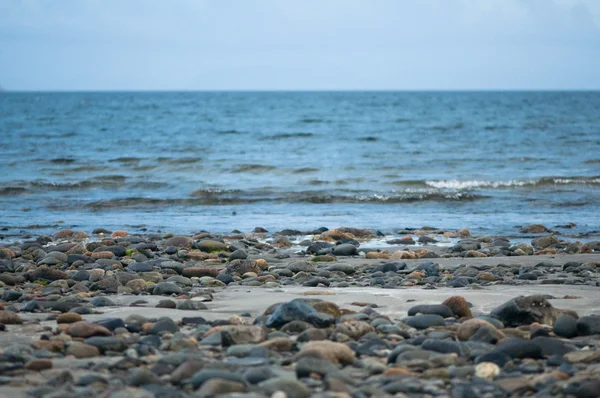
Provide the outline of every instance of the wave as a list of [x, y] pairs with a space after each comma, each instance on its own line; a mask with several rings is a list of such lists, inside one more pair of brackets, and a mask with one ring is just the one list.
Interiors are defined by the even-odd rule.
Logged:
[[254, 164], [243, 164], [236, 167], [231, 170], [232, 173], [256, 173], [254, 174], [270, 172], [278, 168], [277, 167], [268, 165]]
[[139, 197], [117, 198], [76, 204], [70, 203], [52, 204], [47, 207], [53, 210], [70, 209], [77, 206], [96, 211], [114, 209], [152, 209], [179, 206], [189, 207], [202, 206], [242, 205], [258, 203], [319, 204], [394, 204], [424, 202], [466, 202], [487, 199], [488, 196], [462, 192], [416, 192], [395, 194], [382, 194], [351, 192], [340, 192], [330, 193], [323, 191], [283, 192], [263, 191], [224, 190], [214, 189], [203, 189], [192, 192], [192, 197], [182, 198], [155, 198]]
[[468, 180], [464, 181], [458, 180], [435, 180], [425, 181], [426, 186], [439, 189], [460, 190], [466, 190], [480, 188], [495, 189], [499, 188], [540, 187], [544, 187], [564, 185], [600, 185], [600, 176], [588, 177], [576, 176], [578, 177], [545, 177], [537, 179], [523, 180], [496, 181], [478, 180]]
[[301, 133], [285, 133], [277, 134], [265, 137], [263, 138], [266, 140], [281, 140], [285, 139], [302, 138], [309, 138], [315, 136], [313, 135], [315, 134], [311, 133], [299, 132]]

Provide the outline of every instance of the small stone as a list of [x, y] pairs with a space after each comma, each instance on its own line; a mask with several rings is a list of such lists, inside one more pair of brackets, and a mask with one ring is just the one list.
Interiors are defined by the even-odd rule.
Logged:
[[501, 371], [499, 366], [497, 364], [490, 362], [482, 362], [477, 364], [475, 368], [475, 375], [483, 379], [492, 379], [499, 375]]
[[246, 387], [243, 383], [231, 380], [222, 379], [218, 378], [212, 378], [204, 383], [196, 393], [196, 396], [203, 397], [211, 397], [225, 395], [225, 394], [242, 393], [246, 391]]
[[[272, 398], [279, 398], [283, 397], [290, 398], [308, 398], [311, 394], [311, 390], [304, 384], [292, 377], [279, 377], [268, 379], [258, 384], [258, 388], [262, 391], [266, 392]], [[274, 394], [281, 394], [283, 391], [284, 395], [277, 396]]]
[[56, 320], [57, 323], [62, 324], [69, 324], [77, 322], [82, 321], [82, 319], [81, 315], [73, 312], [67, 312], [65, 313], [59, 314]]
[[33, 359], [28, 362], [25, 364], [25, 368], [29, 370], [40, 371], [48, 369], [51, 369], [53, 365], [51, 360], [43, 358], [44, 359]]
[[205, 304], [199, 301], [193, 300], [185, 300], [177, 303], [177, 307], [176, 308], [180, 310], [196, 311], [203, 310], [207, 310], [208, 308]]

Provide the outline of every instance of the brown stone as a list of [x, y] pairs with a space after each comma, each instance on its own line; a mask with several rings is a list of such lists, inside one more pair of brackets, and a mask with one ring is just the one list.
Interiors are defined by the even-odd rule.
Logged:
[[311, 356], [324, 359], [336, 364], [350, 364], [354, 363], [355, 357], [355, 352], [348, 346], [342, 343], [329, 341], [312, 341], [305, 344], [296, 356], [296, 360], [302, 357]]
[[34, 347], [38, 349], [45, 350], [52, 352], [61, 353], [59, 352], [64, 352], [65, 348], [65, 344], [63, 341], [59, 340], [39, 340], [34, 343]]
[[110, 336], [111, 332], [103, 326], [96, 324], [84, 321], [81, 321], [70, 324], [67, 334], [73, 337], [80, 337], [85, 338], [93, 336]]
[[479, 329], [483, 327], [487, 328], [500, 340], [505, 337], [503, 333], [495, 328], [492, 324], [482, 319], [472, 318], [460, 324], [457, 331], [457, 336], [459, 339], [464, 341], [467, 340], [476, 333]]
[[194, 243], [194, 239], [184, 236], [174, 236], [164, 241], [164, 246], [173, 246], [187, 249], [191, 249]]
[[72, 355], [77, 358], [87, 358], [96, 357], [100, 355], [100, 353], [97, 347], [80, 342], [74, 341], [68, 345], [66, 355]]
[[124, 237], [130, 234], [126, 231], [122, 230], [117, 230], [111, 233], [111, 235], [112, 238], [117, 238]]
[[416, 374], [408, 369], [401, 367], [392, 367], [387, 369], [386, 369], [383, 374], [385, 376], [391, 377], [406, 376], [413, 376]]
[[53, 368], [52, 367], [52, 361], [49, 359], [42, 358], [40, 359], [33, 359], [28, 362], [25, 364], [25, 368], [29, 370], [40, 371]]
[[82, 321], [82, 318], [80, 314], [72, 312], [67, 312], [65, 313], [59, 314], [56, 320], [57, 323], [66, 323], [68, 324], [80, 321]]
[[292, 351], [294, 347], [294, 343], [291, 339], [284, 337], [280, 337], [278, 338], [270, 339], [259, 344], [259, 345], [271, 350], [279, 352], [288, 352]]
[[469, 306], [466, 300], [461, 296], [452, 296], [444, 301], [442, 304], [447, 305], [458, 318], [469, 317], [473, 317]]
[[199, 390], [195, 394], [196, 396], [203, 397], [211, 397], [234, 393], [241, 393], [246, 392], [247, 388], [245, 384], [235, 381], [218, 378], [213, 378], [203, 383]]
[[99, 259], [111, 259], [114, 257], [114, 253], [110, 251], [100, 251], [96, 252], [93, 252], [91, 255], [92, 258], [96, 260]]
[[11, 311], [1, 310], [0, 311], [0, 323], [5, 324], [22, 324], [23, 322], [19, 315]]

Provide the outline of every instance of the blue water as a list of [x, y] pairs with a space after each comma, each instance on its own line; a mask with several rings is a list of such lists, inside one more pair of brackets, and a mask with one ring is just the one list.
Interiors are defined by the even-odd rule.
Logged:
[[200, 230], [228, 232], [235, 228], [245, 231], [261, 226], [273, 231], [285, 228], [306, 229], [343, 226], [376, 228], [384, 231], [428, 225], [444, 228], [468, 227], [482, 233], [515, 234], [517, 225], [540, 221], [549, 227], [574, 222], [572, 233], [584, 234], [600, 230], [600, 92], [231, 92], [87, 93], [0, 93], [0, 227], [10, 232], [28, 227], [35, 232], [73, 226], [89, 231], [96, 227], [159, 230], [187, 233]]

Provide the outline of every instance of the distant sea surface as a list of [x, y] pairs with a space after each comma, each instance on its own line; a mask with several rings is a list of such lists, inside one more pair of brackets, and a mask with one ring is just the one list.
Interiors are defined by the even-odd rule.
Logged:
[[0, 93], [0, 227], [7, 231], [50, 231], [70, 226], [88, 231], [96, 227], [187, 233], [202, 230], [227, 233], [233, 229], [248, 231], [259, 225], [273, 232], [286, 228], [305, 230], [343, 226], [375, 228], [386, 232], [408, 227], [470, 228], [478, 233], [513, 234], [518, 224], [542, 223], [549, 227], [575, 222], [573, 233], [597, 233], [600, 228], [600, 92], [153, 92]]

